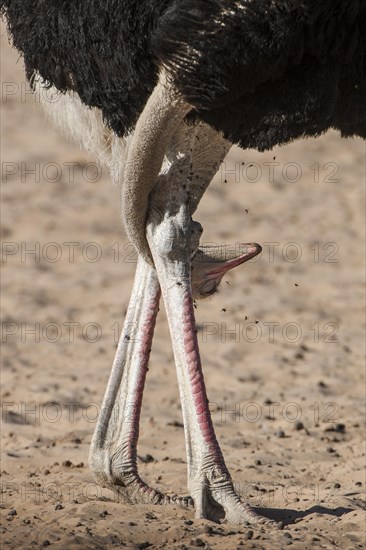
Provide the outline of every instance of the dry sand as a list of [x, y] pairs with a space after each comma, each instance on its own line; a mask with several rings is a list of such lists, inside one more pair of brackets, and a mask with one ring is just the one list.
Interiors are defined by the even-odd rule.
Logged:
[[[98, 177], [87, 154], [76, 149], [51, 127], [24, 83], [22, 60], [9, 48], [3, 29], [2, 66], [2, 388], [2, 548], [133, 548], [266, 548], [362, 548], [364, 543], [365, 505], [364, 399], [365, 145], [361, 139], [341, 140], [334, 131], [318, 140], [306, 140], [263, 154], [233, 148], [222, 172], [216, 176], [196, 216], [204, 226], [204, 242], [259, 242], [264, 246], [262, 256], [226, 276], [220, 295], [199, 304], [196, 313], [205, 374], [217, 434], [239, 493], [270, 516], [284, 521], [284, 531], [194, 520], [194, 513], [174, 507], [130, 506], [117, 502], [112, 492], [95, 487], [87, 464], [88, 448], [116, 346], [116, 338], [126, 310], [136, 261], [120, 224], [118, 192], [105, 173]], [[138, 460], [142, 477], [161, 490], [186, 494], [186, 461], [174, 362], [163, 307], [159, 315], [142, 414], [138, 456], [152, 455], [153, 460]]]

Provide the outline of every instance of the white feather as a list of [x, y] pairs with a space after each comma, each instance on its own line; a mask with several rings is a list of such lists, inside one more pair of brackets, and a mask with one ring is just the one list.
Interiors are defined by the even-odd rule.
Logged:
[[123, 138], [118, 137], [114, 132], [107, 127], [103, 120], [102, 112], [96, 108], [90, 108], [82, 103], [78, 94], [74, 92], [60, 93], [54, 86], [47, 90], [40, 76], [35, 77], [35, 92], [39, 97], [42, 105], [48, 117], [56, 127], [60, 129], [64, 135], [89, 152], [101, 165], [109, 168], [114, 183], [122, 184], [124, 171], [129, 148], [133, 133]]

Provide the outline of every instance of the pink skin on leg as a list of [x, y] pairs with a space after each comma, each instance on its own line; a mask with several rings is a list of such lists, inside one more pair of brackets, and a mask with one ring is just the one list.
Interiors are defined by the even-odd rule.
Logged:
[[201, 431], [203, 439], [207, 444], [214, 460], [220, 466], [224, 465], [223, 457], [215, 434], [210, 412], [209, 406], [203, 374], [195, 326], [195, 320], [191, 293], [188, 289], [183, 298], [183, 316], [184, 346], [187, 359], [187, 365], [193, 398], [199, 427]]
[[139, 435], [139, 426], [142, 402], [152, 342], [161, 293], [159, 285], [157, 283], [153, 288], [142, 318], [141, 317], [137, 336], [140, 340], [136, 354], [138, 367], [132, 387], [129, 387], [131, 407], [128, 412], [128, 420], [126, 420], [121, 434], [124, 442], [124, 454], [123, 459], [130, 469], [131, 483], [138, 485], [139, 490], [156, 498], [158, 494], [155, 490], [147, 485], [139, 476], [137, 466], [137, 446]]
[[98, 482], [103, 486], [110, 488], [124, 501], [163, 504], [175, 503], [184, 507], [193, 505], [191, 497], [168, 496], [148, 486], [139, 475], [137, 465], [137, 447], [142, 400], [157, 313], [160, 299], [160, 288], [155, 270], [139, 256], [132, 294], [118, 348], [95, 431], [92, 441], [89, 460], [90, 465]]

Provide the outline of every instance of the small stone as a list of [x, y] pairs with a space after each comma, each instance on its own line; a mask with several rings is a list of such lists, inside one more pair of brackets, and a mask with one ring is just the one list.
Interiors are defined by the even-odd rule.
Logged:
[[338, 489], [341, 488], [341, 484], [337, 483], [334, 483], [334, 488]]
[[291, 533], [287, 532], [285, 532], [283, 536], [287, 538], [292, 539], [292, 537]]
[[280, 430], [275, 433], [276, 437], [280, 438], [284, 438], [285, 436], [285, 432], [282, 430]]
[[13, 509], [8, 512], [8, 516], [17, 516], [17, 511], [14, 509]]
[[295, 423], [295, 428], [298, 432], [299, 431], [304, 429], [304, 424], [300, 421], [299, 421]]
[[203, 547], [205, 546], [205, 542], [201, 539], [199, 538], [197, 538], [190, 541], [190, 543], [191, 546], [199, 547]]
[[70, 467], [72, 466], [72, 462], [70, 460], [66, 460], [62, 462], [62, 466], [66, 467]]
[[55, 507], [55, 509], [56, 511], [61, 510], [65, 507], [61, 504], [57, 504]]
[[154, 459], [152, 455], [151, 454], [147, 454], [143, 456], [138, 456], [138, 457], [141, 461], [141, 462], [145, 463], [149, 463], [154, 462]]
[[185, 520], [184, 523], [186, 525], [193, 525], [193, 521], [191, 520]]
[[213, 530], [211, 526], [207, 525], [204, 525], [199, 531], [199, 533], [206, 534], [212, 534]]
[[42, 544], [42, 547], [46, 547], [51, 545], [50, 541], [48, 540], [44, 540]]
[[248, 530], [245, 534], [244, 538], [246, 539], [244, 540], [250, 540], [252, 539], [254, 534], [253, 530]]
[[255, 459], [254, 464], [258, 466], [261, 465], [262, 465], [262, 462], [260, 460], [256, 460]]

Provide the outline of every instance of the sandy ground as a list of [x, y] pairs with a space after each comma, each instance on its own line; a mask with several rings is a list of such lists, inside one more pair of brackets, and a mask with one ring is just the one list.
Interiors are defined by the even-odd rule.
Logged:
[[[360, 140], [341, 140], [335, 132], [316, 140], [303, 141], [263, 154], [233, 149], [207, 193], [196, 217], [204, 224], [204, 242], [260, 242], [263, 246], [262, 256], [226, 276], [220, 295], [197, 305], [197, 323], [207, 385], [217, 433], [239, 494], [286, 525], [283, 531], [194, 520], [194, 513], [174, 507], [130, 506], [119, 503], [112, 493], [95, 486], [87, 465], [88, 448], [111, 365], [119, 330], [126, 311], [136, 260], [120, 224], [118, 191], [106, 174], [98, 174], [91, 158], [67, 142], [50, 126], [36, 101], [27, 91], [21, 63], [2, 32], [2, 373], [2, 543], [4, 548], [143, 548], [299, 548], [363, 548], [365, 520], [364, 376], [365, 172], [365, 144]], [[160, 313], [143, 407], [138, 453], [141, 476], [160, 490], [186, 494], [186, 457], [174, 364], [164, 309]]]

